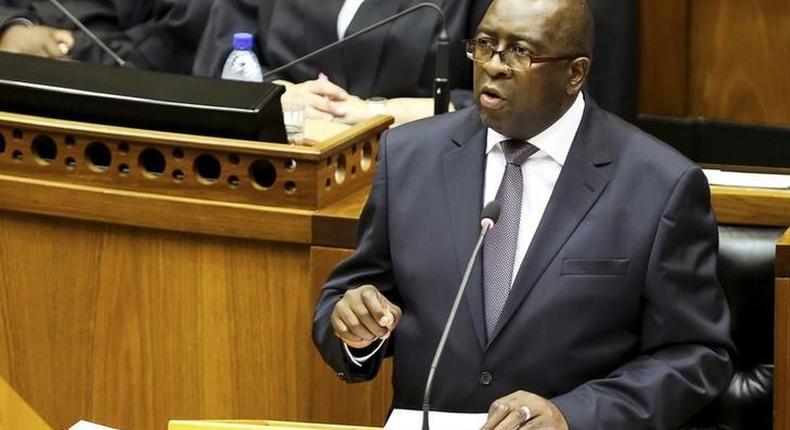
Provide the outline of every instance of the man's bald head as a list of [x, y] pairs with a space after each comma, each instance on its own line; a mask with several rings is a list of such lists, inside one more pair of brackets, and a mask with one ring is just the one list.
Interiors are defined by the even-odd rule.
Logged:
[[[565, 52], [591, 57], [593, 53], [594, 22], [592, 12], [587, 0], [518, 0], [510, 4], [519, 7], [525, 7], [541, 11], [546, 19], [545, 25], [551, 29], [546, 32], [546, 36], [551, 38], [554, 45]], [[489, 11], [499, 5], [504, 0], [494, 0], [489, 7]]]
[[592, 12], [587, 0], [555, 0], [564, 5], [558, 12], [562, 19], [558, 23], [558, 35], [566, 46], [569, 52], [585, 56], [592, 58], [593, 52], [594, 24]]

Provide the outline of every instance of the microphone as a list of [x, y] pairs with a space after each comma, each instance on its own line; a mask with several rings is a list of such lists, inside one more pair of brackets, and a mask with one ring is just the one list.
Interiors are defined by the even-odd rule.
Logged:
[[494, 200], [486, 205], [482, 211], [480, 224], [481, 228], [480, 233], [472, 254], [467, 264], [466, 269], [439, 342], [430, 368], [424, 392], [422, 409], [423, 413], [422, 422], [422, 430], [429, 430], [429, 422], [430, 398], [434, 375], [445, 346], [447, 338], [455, 318], [456, 313], [467, 284], [473, 266], [487, 232], [492, 228], [497, 221], [500, 214], [501, 207], [498, 201]]
[[439, 16], [441, 24], [441, 31], [438, 39], [437, 52], [437, 60], [434, 84], [434, 114], [446, 113], [449, 107], [448, 50], [449, 38], [446, 31], [445, 16], [443, 10], [435, 4], [424, 2], [413, 6], [369, 26], [337, 41], [311, 52], [286, 64], [271, 70], [263, 74], [264, 80], [293, 66], [325, 52], [398, 19], [415, 11], [426, 7], [436, 11]]
[[434, 114], [446, 113], [449, 109], [450, 95], [448, 70], [449, 58], [449, 39], [444, 27], [438, 39], [437, 44], [436, 73], [435, 73], [433, 93], [434, 95]]
[[124, 67], [131, 64], [125, 61], [121, 58], [104, 43], [99, 39], [97, 35], [90, 30], [75, 16], [57, 0], [49, 0], [49, 2], [73, 23], [78, 28], [89, 37], [94, 44], [95, 44], [112, 58], [119, 66]]

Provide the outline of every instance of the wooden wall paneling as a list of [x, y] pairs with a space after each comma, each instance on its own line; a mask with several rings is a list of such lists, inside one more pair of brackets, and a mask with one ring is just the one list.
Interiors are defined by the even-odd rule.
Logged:
[[707, 0], [691, 2], [691, 36], [690, 115], [747, 123], [780, 124], [790, 124], [790, 80], [787, 75], [790, 62], [790, 3], [786, 0]]
[[312, 406], [303, 400], [315, 392], [329, 392], [324, 383], [335, 378], [331, 373], [304, 379], [304, 371], [319, 365], [309, 335], [315, 291], [309, 289], [309, 250], [307, 246], [159, 231], [0, 211], [0, 309], [4, 342], [0, 347], [0, 373], [53, 428], [65, 428], [81, 418], [121, 428], [138, 429], [165, 428], [168, 418], [264, 417], [287, 420], [308, 420]]
[[688, 42], [689, 0], [642, 0], [640, 5], [641, 9], [641, 50], [639, 112], [647, 114], [682, 117], [688, 114], [688, 63], [689, 59]]
[[[385, 361], [378, 375], [373, 381], [359, 384], [346, 384], [336, 377], [333, 370], [321, 360], [319, 353], [315, 349], [312, 353], [320, 360], [312, 362], [316, 365], [309, 369], [308, 379], [324, 380], [328, 375], [332, 378], [332, 382], [325, 384], [323, 390], [315, 390], [310, 393], [310, 422], [320, 422], [383, 426], [392, 401], [391, 378], [392, 371], [391, 360]], [[311, 247], [311, 281], [315, 294], [311, 304], [315, 305], [321, 287], [331, 271], [337, 264], [352, 253], [351, 249], [322, 247]]]
[[776, 257], [775, 311], [775, 343], [774, 408], [774, 430], [790, 430], [790, 228], [780, 239], [777, 246]]

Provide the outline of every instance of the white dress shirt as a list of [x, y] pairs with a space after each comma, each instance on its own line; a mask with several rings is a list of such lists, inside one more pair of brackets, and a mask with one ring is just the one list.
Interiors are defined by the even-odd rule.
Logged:
[[344, 36], [353, 19], [364, 0], [345, 0], [343, 5], [339, 13], [337, 23], [337, 29], [338, 39], [342, 39]]
[[[582, 119], [585, 103], [581, 91], [573, 104], [554, 124], [528, 141], [540, 150], [521, 165], [524, 184], [519, 232], [511, 283], [515, 278], [543, 215]], [[495, 198], [504, 174], [506, 160], [500, 142], [509, 139], [489, 128], [487, 132], [486, 167], [484, 185], [484, 205]]]

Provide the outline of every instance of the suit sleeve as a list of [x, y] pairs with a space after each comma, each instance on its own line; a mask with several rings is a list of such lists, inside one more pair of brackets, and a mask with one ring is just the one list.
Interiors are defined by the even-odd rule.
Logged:
[[195, 48], [199, 41], [207, 21], [212, 4], [211, 0], [158, 0], [150, 18], [127, 29], [124, 34], [131, 44], [133, 51], [131, 59], [136, 64], [142, 65], [148, 69], [185, 74], [191, 74], [194, 61]]
[[[715, 398], [728, 384], [732, 376], [731, 355], [735, 353], [730, 338], [729, 313], [725, 298], [716, 278], [717, 236], [707, 181], [699, 168], [691, 167], [678, 181], [666, 205], [656, 230], [643, 291], [642, 344], [639, 356], [603, 378], [590, 381], [565, 394], [552, 399], [567, 419], [570, 429], [668, 429], [680, 427], [696, 411]], [[682, 404], [677, 404], [675, 399], [684, 399]]]
[[34, 23], [38, 21], [34, 15], [30, 12], [20, 8], [4, 6], [0, 6], [0, 35], [11, 22], [12, 19], [21, 18], [26, 19]]
[[[332, 273], [322, 289], [314, 315], [313, 328], [313, 340], [324, 359], [336, 372], [340, 378], [348, 382], [358, 382], [372, 379], [378, 371], [383, 356], [390, 354], [386, 345], [379, 354], [366, 361], [362, 367], [352, 364], [345, 353], [341, 342], [334, 334], [331, 328], [330, 317], [335, 305], [346, 291], [367, 284], [375, 285], [391, 302], [401, 306], [393, 280], [388, 234], [387, 199], [388, 194], [386, 144], [388, 132], [382, 135], [376, 173], [371, 192], [360, 219], [357, 249], [350, 257], [342, 262]], [[393, 335], [397, 337], [397, 327]]]
[[[258, 34], [257, 23], [258, 11], [260, 0], [223, 0], [214, 2], [204, 31], [196, 52], [193, 68], [193, 75], [220, 77], [223, 64], [232, 48], [232, 35], [237, 32], [248, 32]], [[260, 47], [260, 34], [255, 46]], [[257, 57], [261, 58], [259, 52]]]

